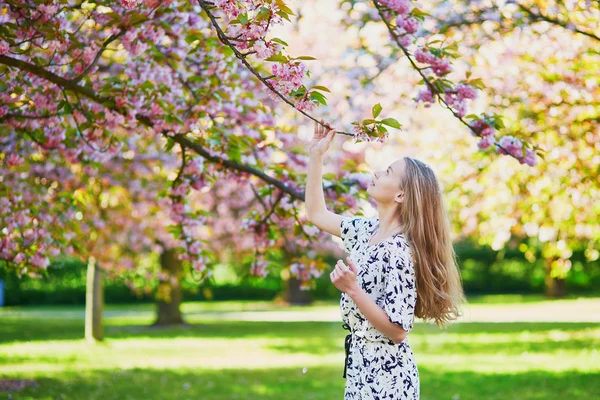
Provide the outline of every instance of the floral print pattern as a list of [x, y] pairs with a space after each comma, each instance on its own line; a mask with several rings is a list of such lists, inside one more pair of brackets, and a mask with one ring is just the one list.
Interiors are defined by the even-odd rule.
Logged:
[[[418, 400], [420, 395], [419, 373], [413, 353], [407, 339], [397, 344], [377, 330], [365, 317], [351, 298], [346, 293], [342, 293], [340, 303], [342, 320], [350, 328], [352, 336], [348, 358], [344, 400]], [[362, 288], [387, 314], [390, 321], [398, 325], [408, 332], [412, 331], [417, 293], [414, 266], [409, 244], [404, 234], [398, 234], [374, 244], [368, 243], [377, 230], [379, 223], [379, 218], [343, 217], [341, 224], [341, 236], [344, 248], [358, 269], [357, 282]]]

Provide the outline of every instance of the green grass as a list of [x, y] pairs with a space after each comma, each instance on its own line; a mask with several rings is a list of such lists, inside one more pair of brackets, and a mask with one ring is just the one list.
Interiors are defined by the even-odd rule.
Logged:
[[[83, 309], [79, 307], [40, 307], [0, 309], [0, 379], [35, 379], [39, 386], [8, 394], [0, 392], [0, 399], [154, 399], [209, 400], [224, 399], [342, 399], [344, 390], [343, 367], [343, 342], [346, 331], [342, 330], [336, 302], [320, 302], [310, 307], [283, 307], [264, 302], [217, 302], [213, 303], [186, 303], [183, 308], [190, 326], [170, 328], [148, 328], [153, 319], [153, 305], [108, 306], [105, 315], [105, 342], [91, 345], [83, 341]], [[442, 329], [426, 323], [417, 322], [408, 339], [417, 360], [421, 381], [421, 398], [425, 400], [508, 399], [600, 399], [600, 324], [591, 322], [472, 322], [464, 321]], [[470, 302], [477, 313], [511, 315], [511, 311], [523, 313], [523, 304], [537, 304], [540, 310], [570, 308], [574, 316], [584, 310], [576, 299], [547, 302], [540, 297], [512, 297], [499, 298], [487, 297]], [[600, 306], [600, 299], [587, 299], [585, 310]], [[589, 315], [581, 315], [582, 321]]]

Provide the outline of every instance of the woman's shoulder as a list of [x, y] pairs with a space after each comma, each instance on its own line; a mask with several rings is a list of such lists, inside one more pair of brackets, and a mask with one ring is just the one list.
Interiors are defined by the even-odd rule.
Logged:
[[370, 227], [374, 226], [377, 222], [377, 217], [373, 217], [371, 218], [362, 216], [358, 216], [343, 216], [342, 221], [342, 226], [352, 226], [357, 230], [363, 227]]
[[394, 235], [386, 244], [387, 253], [390, 259], [398, 260], [402, 260], [404, 264], [409, 264], [412, 266], [413, 262], [413, 258], [411, 245], [408, 239], [405, 234], [399, 233], [401, 234]]

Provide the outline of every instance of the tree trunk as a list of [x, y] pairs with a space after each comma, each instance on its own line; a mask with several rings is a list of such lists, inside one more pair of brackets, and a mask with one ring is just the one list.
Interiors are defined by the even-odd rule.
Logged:
[[283, 296], [285, 301], [291, 305], [308, 305], [312, 304], [313, 300], [312, 296], [309, 292], [300, 290], [300, 282], [296, 277], [291, 276], [288, 280], [286, 286], [286, 290]]
[[553, 258], [546, 259], [545, 267], [546, 265], [545, 289], [545, 293], [547, 297], [556, 298], [566, 297], [568, 293], [567, 292], [566, 280], [564, 279], [554, 277], [551, 275]]
[[103, 311], [104, 301], [102, 279], [102, 270], [96, 264], [94, 257], [89, 257], [87, 269], [86, 290], [85, 327], [85, 339], [89, 341], [103, 341], [103, 336], [102, 315]]
[[181, 284], [182, 270], [182, 262], [178, 259], [174, 250], [166, 249], [160, 255], [161, 272], [169, 278], [159, 283], [157, 298], [157, 318], [153, 325], [160, 326], [184, 324], [180, 307], [182, 300]]

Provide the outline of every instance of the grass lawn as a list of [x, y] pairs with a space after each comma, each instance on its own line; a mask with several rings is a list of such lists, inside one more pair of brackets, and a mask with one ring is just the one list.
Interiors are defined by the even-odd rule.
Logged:
[[[344, 356], [343, 343], [346, 332], [341, 327], [337, 302], [320, 302], [310, 307], [284, 307], [264, 302], [212, 302], [208, 303], [186, 303], [183, 309], [190, 327], [148, 328], [153, 319], [152, 305], [108, 306], [105, 315], [105, 342], [96, 345], [83, 342], [83, 307], [11, 307], [0, 309], [0, 379], [33, 379], [38, 385], [14, 392], [0, 392], [0, 399], [124, 399], [188, 399], [192, 400], [239, 399], [342, 399], [344, 390], [343, 367]], [[442, 330], [430, 324], [417, 322], [408, 339], [415, 354], [421, 378], [421, 400], [509, 399], [600, 399], [600, 322], [588, 310], [600, 310], [600, 298], [546, 301], [538, 297], [486, 297], [471, 300], [472, 317]], [[551, 310], [568, 311], [569, 322], [556, 322]], [[517, 315], [522, 320], [506, 322], [509, 315]], [[526, 318], [530, 312], [534, 323]], [[495, 314], [501, 322], [493, 322]]]

